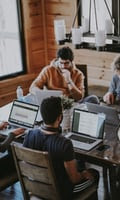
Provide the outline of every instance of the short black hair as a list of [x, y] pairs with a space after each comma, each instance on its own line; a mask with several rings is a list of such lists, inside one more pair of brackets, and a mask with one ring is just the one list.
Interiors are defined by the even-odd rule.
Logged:
[[43, 120], [45, 124], [51, 124], [55, 122], [58, 116], [60, 116], [61, 113], [62, 115], [62, 107], [61, 98], [59, 97], [52, 97], [54, 96], [46, 98], [42, 101], [40, 109]]
[[57, 58], [60, 58], [64, 60], [70, 60], [72, 62], [74, 58], [74, 56], [72, 50], [68, 47], [62, 47], [64, 48], [60, 48], [57, 52]]

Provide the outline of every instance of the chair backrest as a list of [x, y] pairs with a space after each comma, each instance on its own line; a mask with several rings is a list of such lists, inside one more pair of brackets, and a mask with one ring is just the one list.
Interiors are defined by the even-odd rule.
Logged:
[[84, 81], [85, 91], [85, 97], [88, 96], [88, 80], [87, 69], [87, 65], [83, 64], [76, 64], [76, 67], [83, 73], [85, 77]]
[[13, 142], [11, 145], [17, 171], [18, 175], [21, 185], [23, 193], [24, 199], [24, 200], [28, 200], [31, 196], [33, 197], [37, 197], [42, 199], [46, 199], [61, 200], [58, 187], [52, 164], [52, 162], [48, 153], [35, 150], [23, 147], [20, 143]]

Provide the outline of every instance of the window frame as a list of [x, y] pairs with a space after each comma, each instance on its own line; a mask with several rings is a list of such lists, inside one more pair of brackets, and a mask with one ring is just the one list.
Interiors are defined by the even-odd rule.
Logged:
[[18, 18], [18, 22], [19, 36], [19, 37], [20, 53], [22, 65], [22, 67], [21, 71], [12, 73], [11, 74], [7, 74], [0, 77], [1, 82], [3, 80], [4, 80], [20, 76], [21, 75], [22, 75], [26, 74], [27, 70], [26, 65], [26, 61], [25, 56], [26, 58], [25, 43], [24, 35], [23, 20], [22, 5], [21, 0], [15, 0], [16, 2], [17, 14]]

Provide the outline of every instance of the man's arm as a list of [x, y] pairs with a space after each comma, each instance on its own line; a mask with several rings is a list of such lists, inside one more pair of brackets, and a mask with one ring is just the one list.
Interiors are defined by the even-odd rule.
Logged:
[[86, 170], [85, 170], [82, 172], [78, 172], [77, 169], [77, 164], [75, 159], [70, 161], [65, 161], [64, 164], [65, 168], [70, 179], [73, 184], [76, 184], [83, 180], [89, 179], [93, 179], [93, 177], [90, 172], [89, 172]]
[[46, 68], [47, 70], [46, 66], [45, 69], [44, 67], [38, 76], [32, 83], [29, 89], [30, 93], [34, 93], [34, 88], [37, 87], [40, 89], [43, 89], [44, 85], [45, 86], [47, 79], [47, 72]]
[[63, 75], [67, 85], [70, 92], [70, 94], [74, 100], [75, 99], [77, 101], [84, 97], [84, 77], [82, 73], [76, 73], [76, 77], [74, 77], [75, 81], [75, 82], [72, 80], [71, 75], [69, 71], [65, 69], [63, 69], [62, 72]]
[[114, 95], [116, 91], [116, 85], [117, 77], [115, 74], [112, 78], [112, 80], [111, 80], [108, 92], [103, 96], [103, 100], [108, 104], [114, 104], [115, 100], [115, 96]]
[[103, 97], [104, 102], [106, 102], [108, 104], [114, 104], [115, 98], [113, 93], [109, 92], [107, 92]]
[[5, 152], [8, 148], [11, 142], [13, 141], [14, 137], [20, 135], [24, 133], [25, 129], [21, 128], [17, 128], [19, 129], [15, 129], [13, 132], [9, 133], [8, 137], [2, 142], [0, 144], [0, 152]]

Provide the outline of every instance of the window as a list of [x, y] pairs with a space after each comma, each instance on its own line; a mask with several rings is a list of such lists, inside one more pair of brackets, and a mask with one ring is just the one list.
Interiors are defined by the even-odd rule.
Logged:
[[[91, 0], [93, 1], [87, 0], [82, 0], [82, 17], [86, 18], [87, 19], [91, 18], [90, 19], [90, 31], [91, 33], [95, 33], [97, 28], [96, 25], [96, 19], [97, 21], [97, 25], [99, 30], [101, 30], [105, 29], [105, 22], [106, 20], [110, 20], [111, 21], [109, 13], [108, 14], [107, 8], [105, 4], [104, 0], [96, 0], [98, 1]], [[112, 13], [112, 9], [111, 0], [107, 0], [108, 5], [110, 12], [111, 13]], [[90, 1], [91, 3], [91, 13], [90, 10]], [[95, 10], [96, 8], [96, 12], [95, 14]], [[95, 1], [95, 6], [94, 4]], [[90, 18], [89, 16], [90, 13]]]
[[15, 76], [21, 74], [25, 72], [24, 62], [24, 58], [23, 57], [24, 51], [22, 37], [22, 29], [21, 18], [20, 5], [20, 1], [18, 0], [0, 0], [0, 80], [10, 77]]
[[[91, 43], [91, 41], [95, 43], [95, 35], [94, 35], [97, 30], [104, 30], [110, 30], [110, 32], [108, 31], [106, 43], [109, 45], [107, 47], [106, 45], [106, 50], [115, 51], [119, 52], [120, 32], [120, 5], [119, 0], [113, 1], [115, 0], [78, 0], [78, 3], [80, 3], [80, 8], [78, 14], [78, 24], [83, 26], [84, 23], [84, 42]], [[93, 36], [93, 41], [92, 39]]]

